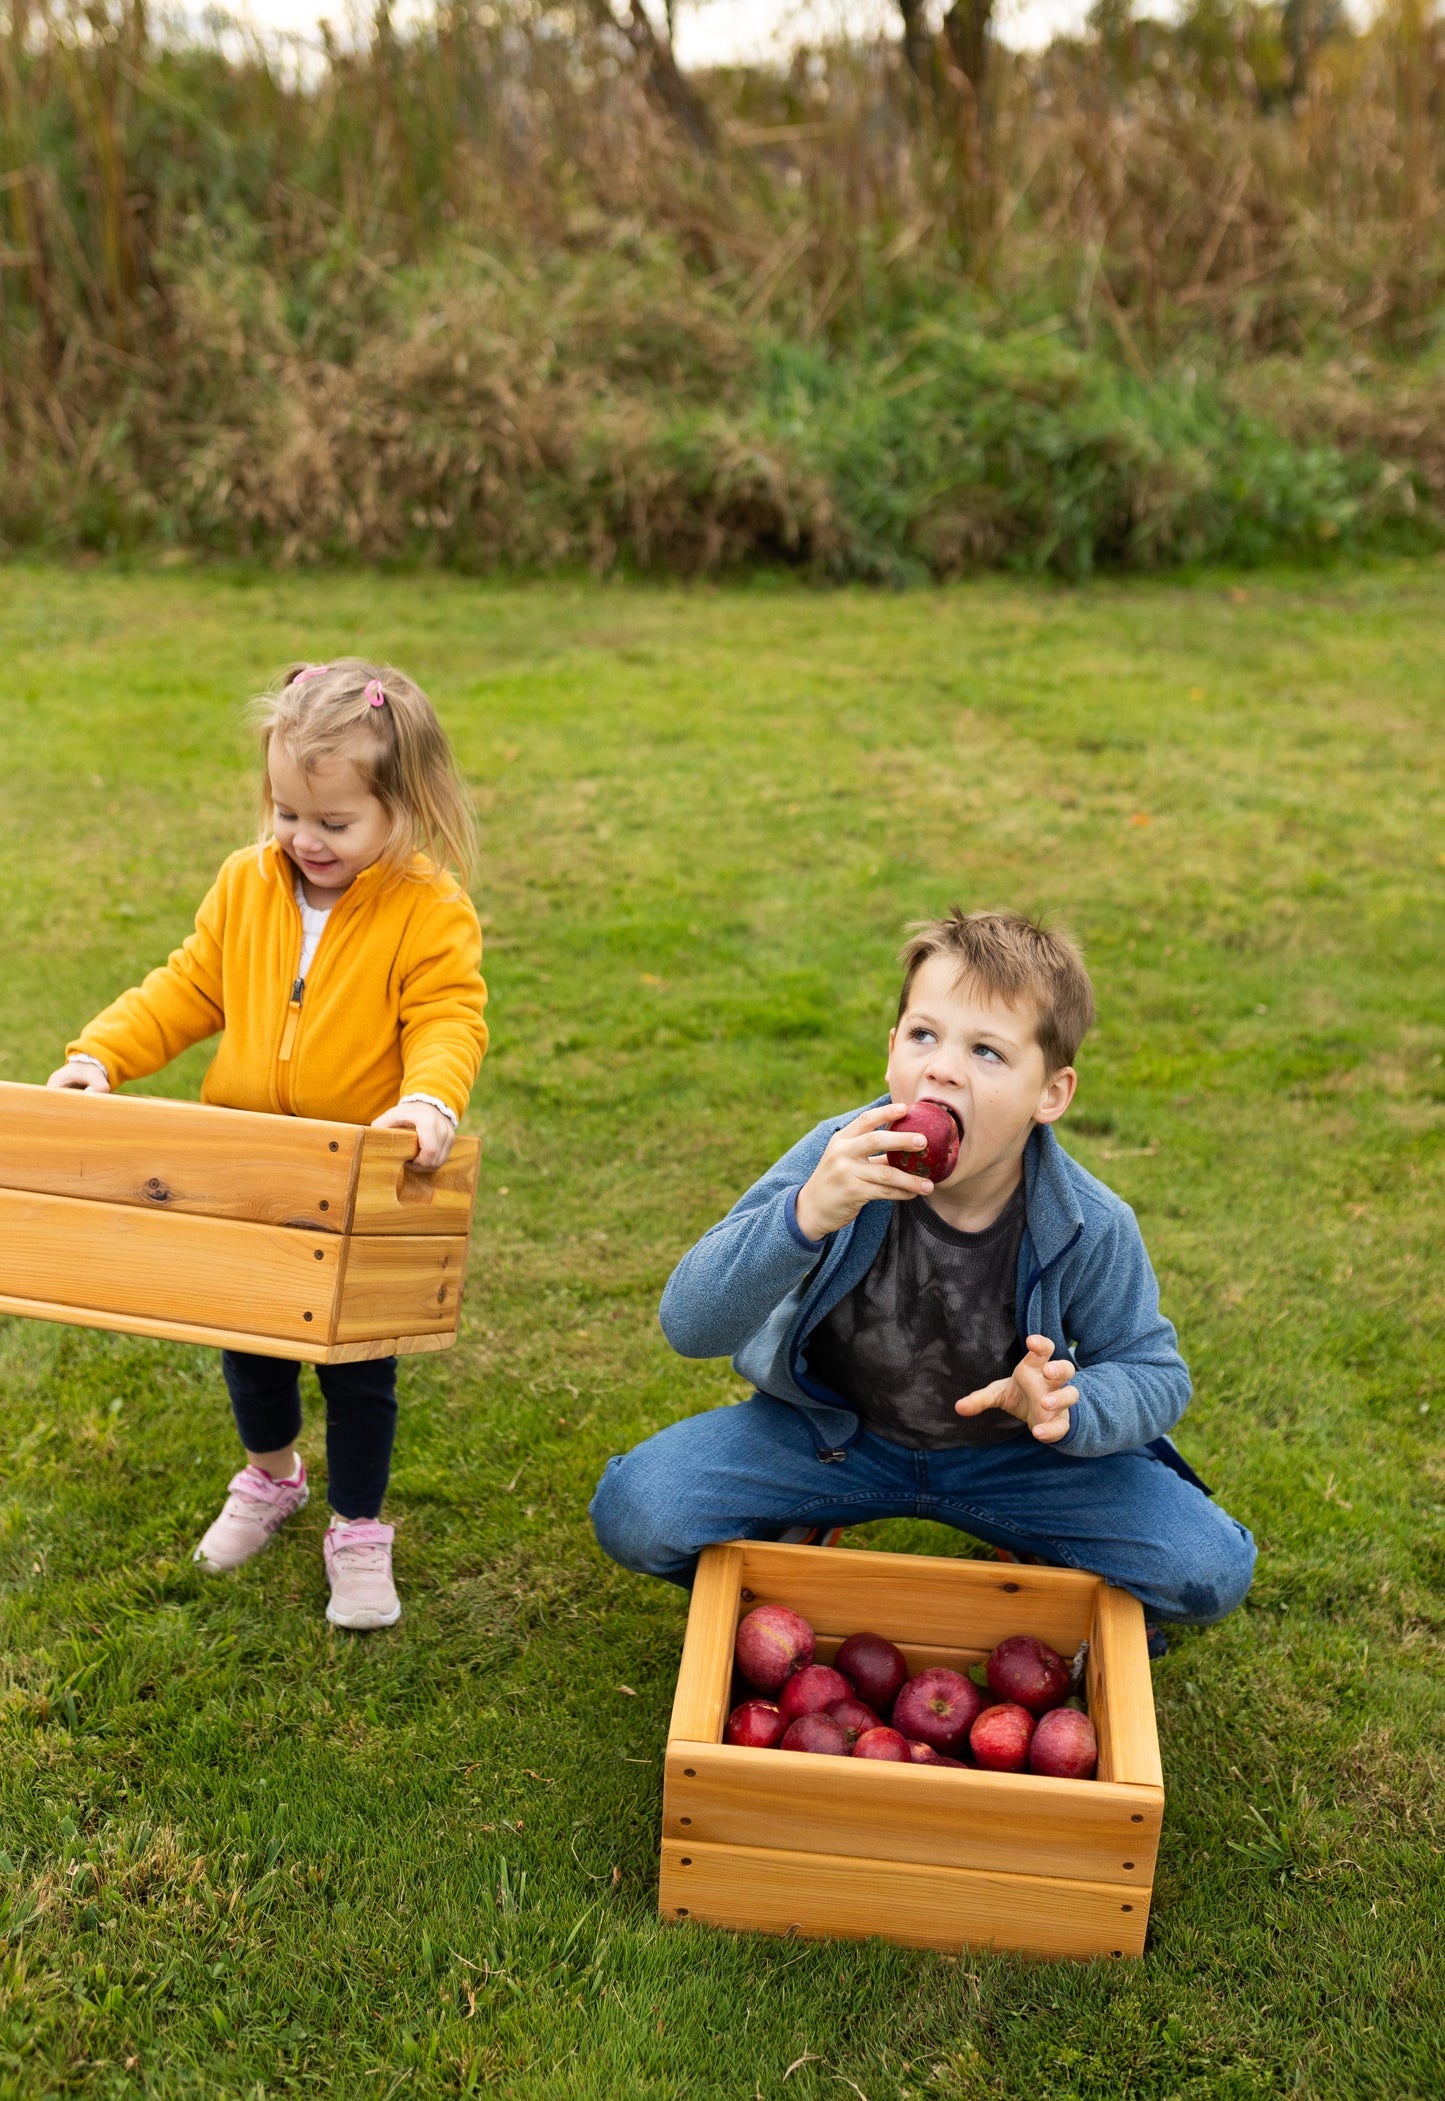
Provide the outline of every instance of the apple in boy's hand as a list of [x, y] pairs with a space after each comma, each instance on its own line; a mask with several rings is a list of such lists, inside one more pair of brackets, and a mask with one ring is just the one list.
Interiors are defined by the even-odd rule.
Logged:
[[864, 1732], [881, 1727], [881, 1717], [861, 1701], [850, 1697], [833, 1702], [825, 1711], [843, 1728], [850, 1747], [855, 1746], [858, 1739]]
[[839, 1724], [825, 1713], [815, 1712], [800, 1716], [788, 1724], [779, 1747], [785, 1750], [826, 1755], [849, 1756], [850, 1750], [845, 1733]]
[[768, 1749], [777, 1747], [787, 1725], [776, 1704], [760, 1700], [749, 1700], [738, 1705], [729, 1716], [723, 1740], [729, 1745]]
[[969, 1734], [969, 1746], [979, 1767], [987, 1771], [1010, 1772], [1022, 1771], [1026, 1765], [1035, 1725], [1034, 1718], [1027, 1709], [1017, 1703], [1004, 1703], [984, 1709], [974, 1722]]
[[1037, 1717], [1058, 1706], [1068, 1695], [1070, 1680], [1069, 1668], [1052, 1648], [1032, 1635], [1017, 1635], [997, 1644], [988, 1658], [986, 1672], [989, 1688], [1003, 1700], [1023, 1706]]
[[923, 1135], [927, 1141], [925, 1150], [902, 1150], [887, 1153], [888, 1165], [928, 1180], [936, 1185], [946, 1182], [957, 1166], [960, 1142], [960, 1126], [955, 1113], [943, 1104], [924, 1098], [912, 1105], [904, 1115], [893, 1122], [890, 1128], [893, 1133], [913, 1132]]
[[884, 1637], [870, 1633], [858, 1633], [845, 1640], [834, 1659], [835, 1667], [851, 1680], [860, 1699], [882, 1715], [887, 1714], [897, 1694], [908, 1678], [908, 1665], [901, 1651]]
[[917, 1674], [901, 1689], [894, 1704], [893, 1724], [908, 1740], [920, 1740], [940, 1752], [951, 1752], [965, 1740], [983, 1705], [982, 1695], [972, 1681], [945, 1667], [933, 1667]]
[[777, 1693], [792, 1674], [812, 1663], [815, 1647], [814, 1631], [806, 1620], [783, 1605], [766, 1605], [755, 1608], [740, 1622], [734, 1646], [738, 1671], [747, 1682], [761, 1693]]
[[854, 1688], [841, 1673], [827, 1665], [812, 1664], [803, 1668], [787, 1680], [779, 1697], [779, 1706], [786, 1720], [790, 1721], [806, 1714], [824, 1712], [834, 1704], [851, 1698]]
[[1029, 1747], [1028, 1768], [1035, 1775], [1068, 1779], [1088, 1779], [1093, 1777], [1097, 1762], [1097, 1739], [1094, 1726], [1088, 1715], [1071, 1706], [1054, 1708], [1038, 1721]]
[[853, 1747], [853, 1757], [861, 1759], [906, 1763], [912, 1762], [908, 1741], [897, 1731], [888, 1727], [880, 1726], [862, 1734]]

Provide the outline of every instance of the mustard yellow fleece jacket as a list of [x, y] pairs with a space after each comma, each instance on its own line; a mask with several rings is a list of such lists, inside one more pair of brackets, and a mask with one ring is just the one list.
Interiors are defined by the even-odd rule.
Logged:
[[487, 1044], [480, 927], [471, 901], [455, 882], [418, 853], [401, 876], [379, 864], [359, 875], [333, 906], [303, 989], [296, 984], [303, 934], [291, 863], [274, 841], [231, 854], [199, 910], [194, 930], [168, 960], [96, 1017], [67, 1048], [101, 1060], [113, 1086], [155, 1072], [192, 1044], [223, 1032], [202, 1088], [202, 1100], [220, 1106], [366, 1124], [406, 1095], [427, 1093], [462, 1115]]

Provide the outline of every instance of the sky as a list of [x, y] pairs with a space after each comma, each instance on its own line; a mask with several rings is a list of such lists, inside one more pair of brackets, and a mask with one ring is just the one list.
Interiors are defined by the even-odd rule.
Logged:
[[[883, 21], [895, 28], [898, 14], [891, 0], [676, 0], [677, 54], [685, 68], [759, 59], [778, 44], [815, 40], [840, 25], [865, 34]], [[1087, 12], [1088, 0], [996, 0], [995, 24], [1003, 41], [1016, 48], [1037, 48], [1061, 31], [1079, 29]], [[309, 43], [321, 17], [344, 21], [350, 11], [346, 0], [330, 5], [323, 0], [234, 0], [226, 11], [253, 19], [260, 27], [287, 32]], [[663, 0], [650, 0], [660, 21]], [[404, 19], [404, 6], [393, 9], [398, 20]]]

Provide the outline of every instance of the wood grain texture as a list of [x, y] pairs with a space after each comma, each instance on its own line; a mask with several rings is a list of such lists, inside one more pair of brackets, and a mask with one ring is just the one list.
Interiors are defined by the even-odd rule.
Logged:
[[310, 1363], [348, 1362], [450, 1347], [455, 1339], [452, 1335], [374, 1339], [360, 1344], [333, 1346], [309, 1339], [295, 1340], [199, 1323], [126, 1315], [0, 1294], [0, 1316], [23, 1317], [126, 1334], [140, 1338], [186, 1343]]
[[361, 1135], [360, 1154], [350, 1213], [350, 1230], [360, 1235], [417, 1236], [465, 1236], [469, 1230], [481, 1159], [480, 1140], [458, 1136], [444, 1166], [434, 1171], [421, 1171], [410, 1165], [417, 1141], [410, 1131], [366, 1129]]
[[665, 1756], [663, 1836], [741, 1846], [767, 1846], [783, 1835], [795, 1851], [1121, 1884], [1147, 1891], [1152, 1884], [1163, 1800], [1159, 1791], [974, 1771], [943, 1770], [672, 1740]]
[[361, 1342], [331, 1346], [309, 1339], [295, 1340], [196, 1323], [123, 1315], [0, 1294], [0, 1316], [30, 1318], [127, 1334], [135, 1337], [185, 1343], [315, 1364], [366, 1361], [390, 1356], [432, 1352], [451, 1348], [456, 1341], [455, 1333], [371, 1338]]
[[767, 1602], [785, 1603], [808, 1619], [819, 1633], [840, 1637], [860, 1630], [876, 1631], [906, 1647], [940, 1645], [982, 1653], [1010, 1634], [1030, 1631], [1069, 1656], [1090, 1630], [1099, 1577], [1081, 1572], [946, 1558], [743, 1542], [742, 1610]]
[[144, 1212], [127, 1206], [0, 1188], [0, 1272], [9, 1296], [103, 1313], [264, 1334], [289, 1343], [332, 1342], [334, 1304], [344, 1242], [330, 1234], [195, 1215]]
[[1142, 1608], [1134, 1596], [1101, 1583], [1095, 1605], [1087, 1680], [1087, 1703], [1099, 1740], [1099, 1775], [1102, 1780], [1163, 1789], [1163, 1777]]
[[669, 1737], [718, 1744], [727, 1714], [744, 1549], [737, 1542], [703, 1549], [694, 1583], [669, 1730]]
[[[133, 1207], [152, 1214], [190, 1214], [340, 1234], [345, 1227], [353, 1170], [363, 1137], [361, 1127], [122, 1095], [101, 1096], [0, 1082], [0, 1184], [7, 1188]], [[412, 1144], [411, 1133], [395, 1134]]]
[[876, 1935], [905, 1945], [949, 1950], [978, 1945], [1018, 1950], [1045, 1957], [1139, 1956], [1143, 1951], [1150, 1894], [1147, 1890], [1094, 1882], [993, 1873], [802, 1852], [665, 1839], [662, 1848], [659, 1900], [661, 1915], [771, 1933], [860, 1939]]
[[345, 1242], [345, 1261], [332, 1342], [342, 1344], [393, 1334], [456, 1333], [468, 1248], [466, 1236], [352, 1236]]

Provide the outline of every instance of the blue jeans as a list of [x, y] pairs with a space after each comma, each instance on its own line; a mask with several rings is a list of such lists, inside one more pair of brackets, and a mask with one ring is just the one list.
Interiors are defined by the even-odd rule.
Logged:
[[688, 1585], [701, 1547], [739, 1537], [769, 1538], [794, 1525], [830, 1526], [901, 1517], [935, 1519], [983, 1541], [1034, 1555], [1047, 1563], [1092, 1571], [1137, 1596], [1152, 1619], [1201, 1624], [1220, 1619], [1244, 1600], [1257, 1556], [1252, 1536], [1198, 1488], [1143, 1451], [1078, 1460], [1024, 1435], [992, 1447], [914, 1452], [863, 1431], [838, 1459], [821, 1456], [806, 1418], [787, 1404], [758, 1397], [673, 1424], [607, 1465], [590, 1508], [599, 1545], [628, 1569]]
[[[396, 1397], [397, 1359], [390, 1357], [315, 1367], [326, 1406], [328, 1502], [344, 1520], [378, 1517], [387, 1485], [398, 1412]], [[303, 1426], [297, 1363], [246, 1353], [222, 1351], [222, 1369], [242, 1443], [249, 1452], [272, 1452], [293, 1443]]]

